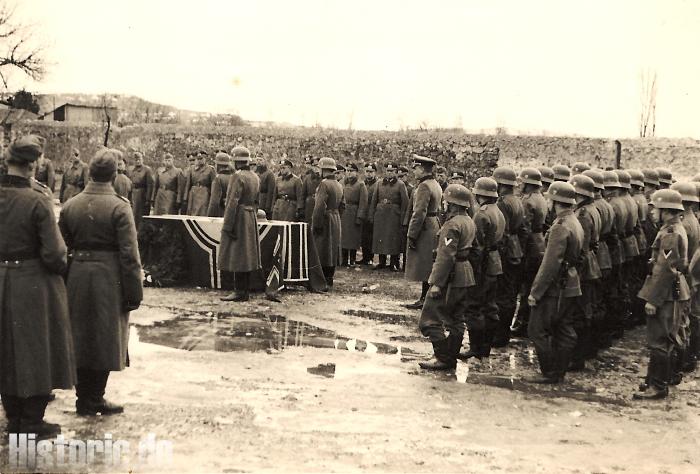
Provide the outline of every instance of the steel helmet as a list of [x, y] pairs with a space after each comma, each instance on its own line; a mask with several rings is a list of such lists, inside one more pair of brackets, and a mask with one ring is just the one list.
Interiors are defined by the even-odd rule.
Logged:
[[681, 194], [678, 191], [670, 189], [657, 190], [652, 194], [650, 203], [659, 209], [673, 209], [683, 211], [682, 198]]
[[475, 185], [473, 189], [473, 194], [489, 197], [498, 197], [497, 189], [499, 184], [492, 178], [488, 177], [481, 177], [476, 180]]
[[550, 183], [554, 182], [554, 171], [549, 167], [543, 166], [538, 168], [539, 171], [541, 175], [541, 181], [544, 183]]
[[621, 186], [617, 173], [613, 171], [606, 171], [603, 173], [604, 181], [604, 188], [620, 188]]
[[630, 174], [623, 170], [615, 170], [613, 171], [617, 174], [619, 183], [621, 188], [627, 189], [631, 189], [631, 184], [630, 186], [631, 179]]
[[218, 152], [215, 156], [215, 164], [220, 165], [227, 165], [229, 164], [231, 159], [230, 155], [224, 152]]
[[670, 186], [670, 189], [674, 190], [680, 193], [682, 197], [682, 201], [696, 202], [700, 202], [700, 199], [698, 199], [698, 193], [697, 188], [694, 182], [676, 182]]
[[245, 147], [241, 146], [237, 146], [232, 149], [230, 154], [234, 162], [250, 162], [251, 157], [250, 156], [250, 151]]
[[574, 187], [576, 194], [577, 194], [591, 198], [595, 198], [595, 184], [592, 178], [583, 174], [578, 174], [571, 177], [570, 184]]
[[334, 159], [327, 157], [323, 157], [319, 160], [318, 164], [319, 168], [327, 170], [331, 170], [336, 171], [337, 167], [336, 168], [336, 163]]
[[598, 170], [586, 170], [581, 175], [590, 177], [593, 181], [596, 189], [600, 189], [600, 190], [604, 189], [604, 178], [603, 173]]
[[513, 168], [504, 166], [500, 167], [497, 167], [492, 174], [492, 178], [499, 184], [513, 186], [517, 185], [517, 177], [516, 173]]
[[659, 186], [659, 177], [657, 171], [653, 169], [643, 169], [642, 171], [644, 178], [644, 183], [656, 186]]
[[657, 168], [656, 171], [658, 175], [659, 184], [660, 183], [664, 183], [669, 185], [673, 184], [673, 179], [672, 174], [668, 169], [662, 168]]
[[542, 183], [542, 177], [541, 173], [538, 169], [534, 168], [524, 168], [520, 173], [520, 178], [523, 183], [536, 185], [541, 187]]
[[446, 202], [458, 205], [466, 208], [470, 208], [471, 199], [470, 201], [471, 193], [465, 186], [457, 184], [449, 184], [446, 188], [443, 196]]
[[587, 170], [589, 170], [592, 168], [587, 164], [582, 162], [578, 162], [573, 165], [572, 169], [572, 173], [576, 175], [576, 174], [580, 174]]
[[546, 194], [548, 198], [554, 201], [566, 204], [575, 205], [576, 203], [575, 196], [576, 192], [573, 186], [567, 182], [558, 181], [551, 184]]
[[556, 165], [552, 167], [554, 175], [554, 181], [568, 181], [571, 175], [571, 171], [568, 166], [564, 165]]
[[627, 171], [630, 176], [630, 184], [634, 186], [643, 187], [644, 187], [644, 175], [640, 170], [636, 169], [629, 169]]

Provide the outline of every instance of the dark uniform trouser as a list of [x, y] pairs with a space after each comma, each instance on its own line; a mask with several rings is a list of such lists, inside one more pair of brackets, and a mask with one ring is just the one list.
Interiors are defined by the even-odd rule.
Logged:
[[94, 402], [100, 402], [104, 395], [106, 386], [110, 372], [105, 370], [97, 370], [82, 368], [78, 368], [77, 371], [76, 395], [79, 400], [86, 400]]
[[470, 351], [478, 353], [480, 357], [487, 357], [490, 355], [491, 343], [498, 324], [498, 307], [496, 303], [497, 278], [493, 276], [483, 276], [475, 273], [475, 278], [478, 284], [469, 288], [470, 296], [465, 313], [465, 320], [469, 333], [470, 347]]
[[464, 313], [470, 299], [469, 297], [471, 288], [448, 288], [444, 293], [441, 298], [426, 298], [425, 302], [422, 309], [419, 324], [419, 328], [424, 336], [429, 338], [431, 342], [437, 342], [447, 338], [445, 331], [452, 335], [459, 336], [460, 342], [464, 332]]
[[367, 263], [371, 263], [374, 259], [374, 255], [372, 251], [373, 231], [373, 223], [367, 222], [369, 221], [364, 221], [362, 226], [361, 243], [363, 262]]
[[700, 357], [700, 293], [697, 287], [692, 289], [691, 293], [691, 297], [689, 321], [689, 332], [690, 332], [687, 351], [686, 352], [686, 364], [692, 366], [688, 368], [692, 370]]
[[630, 263], [629, 288], [629, 295], [631, 302], [631, 318], [628, 322], [628, 327], [630, 328], [644, 323], [646, 318], [644, 308], [646, 302], [637, 296], [643, 285], [647, 274], [647, 262], [649, 258], [644, 254], [634, 258]]
[[522, 278], [522, 263], [515, 264], [510, 263], [504, 255], [501, 255], [503, 274], [498, 276], [497, 285], [497, 290], [498, 323], [492, 338], [495, 343], [500, 345], [507, 344], [510, 338], [510, 328], [515, 311]]
[[582, 365], [586, 359], [594, 357], [595, 353], [592, 342], [592, 330], [594, 294], [596, 280], [581, 281], [581, 287], [582, 295], [577, 298], [577, 302], [574, 306], [574, 329], [577, 336], [577, 340], [571, 356], [571, 360], [574, 365]]
[[647, 384], [662, 390], [666, 388], [671, 377], [672, 367], [671, 356], [676, 346], [677, 330], [674, 326], [674, 303], [678, 305], [677, 311], [682, 313], [688, 310], [689, 301], [668, 301], [658, 308], [655, 314], [647, 317], [647, 344], [650, 351], [650, 357], [647, 375]]
[[625, 317], [630, 306], [630, 302], [628, 296], [628, 286], [625, 280], [626, 270], [624, 263], [620, 265], [613, 265], [607, 282], [603, 287], [604, 293], [603, 297], [607, 303], [606, 320], [606, 331], [610, 336], [619, 338], [623, 335], [625, 321]]
[[517, 314], [517, 319], [526, 329], [528, 324], [530, 315], [530, 307], [527, 302], [534, 280], [539, 269], [542, 259], [541, 258], [525, 259], [522, 268], [522, 279], [520, 293], [520, 302]]
[[591, 325], [591, 343], [593, 351], [610, 347], [611, 343], [611, 339], [609, 327], [608, 314], [609, 303], [607, 299], [609, 294], [608, 288], [611, 283], [611, 269], [601, 269], [602, 278], [592, 281], [592, 307], [593, 311]]
[[575, 346], [577, 338], [573, 323], [574, 313], [574, 307], [577, 302], [577, 297], [559, 298], [555, 296], [545, 296], [536, 306], [532, 307], [528, 329], [528, 335], [535, 347], [542, 373], [545, 377], [556, 378], [563, 377], [567, 369], [571, 353]]

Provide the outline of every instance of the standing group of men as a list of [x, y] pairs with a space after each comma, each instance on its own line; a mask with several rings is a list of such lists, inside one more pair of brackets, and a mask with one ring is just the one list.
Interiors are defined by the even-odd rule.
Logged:
[[85, 167], [84, 182], [80, 184], [69, 175], [61, 189], [64, 200], [58, 223], [55, 215], [52, 193], [34, 180], [37, 164], [42, 162], [44, 139], [33, 134], [17, 138], [8, 148], [4, 158], [6, 170], [0, 177], [0, 397], [8, 421], [6, 430], [10, 433], [35, 433], [38, 439], [53, 437], [61, 432], [60, 426], [44, 421], [45, 410], [54, 389], [76, 389], [76, 413], [83, 416], [119, 414], [124, 408], [104, 400], [105, 389], [110, 371], [123, 370], [128, 364], [129, 312], [139, 307], [143, 295], [142, 274], [133, 215], [129, 201], [119, 196], [113, 187], [117, 174], [118, 151], [105, 148], [97, 152]]

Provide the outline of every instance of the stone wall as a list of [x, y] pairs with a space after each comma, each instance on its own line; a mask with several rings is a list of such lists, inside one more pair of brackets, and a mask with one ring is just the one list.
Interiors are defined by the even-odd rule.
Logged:
[[[432, 157], [449, 168], [465, 168], [471, 182], [479, 176], [487, 173], [498, 164], [509, 164], [519, 168], [524, 166], [562, 163], [570, 165], [577, 161], [584, 161], [599, 167], [614, 166], [614, 139], [490, 135], [470, 135], [455, 131], [369, 132], [306, 128], [206, 127], [152, 124], [112, 129], [109, 145], [128, 152], [136, 150], [143, 152], [149, 165], [157, 165], [161, 156], [166, 152], [173, 153], [179, 166], [183, 166], [186, 153], [202, 148], [213, 154], [218, 149], [230, 150], [236, 143], [249, 147], [254, 155], [278, 160], [284, 153], [296, 163], [301, 163], [306, 155], [332, 157], [341, 163], [370, 161], [408, 163], [413, 152]], [[622, 167], [633, 168], [668, 166], [681, 176], [694, 175], [700, 168], [700, 140], [646, 139], [622, 140]], [[62, 165], [72, 146], [77, 146], [86, 160], [103, 144], [104, 128], [99, 124], [73, 124], [54, 122], [33, 121], [15, 124], [11, 130], [6, 130], [6, 139], [24, 133], [37, 132], [47, 138], [46, 155]]]

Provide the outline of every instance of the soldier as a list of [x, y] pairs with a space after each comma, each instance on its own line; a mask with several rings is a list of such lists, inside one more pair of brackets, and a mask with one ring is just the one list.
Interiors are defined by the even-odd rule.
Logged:
[[632, 310], [633, 320], [630, 322], [635, 325], [639, 325], [645, 323], [644, 302], [637, 295], [643, 285], [649, 256], [648, 247], [655, 237], [647, 239], [647, 217], [649, 205], [644, 192], [645, 185], [643, 172], [639, 170], [631, 169], [627, 171], [630, 176], [630, 183], [631, 187], [630, 194], [636, 205], [638, 216], [637, 221], [638, 225], [635, 228], [634, 233], [639, 250], [639, 254], [632, 263], [631, 282], [631, 293], [633, 304]]
[[553, 182], [568, 182], [571, 176], [571, 170], [565, 165], [558, 164], [552, 167], [553, 175], [554, 173]]
[[[681, 194], [684, 210], [680, 217], [682, 225], [687, 234], [687, 256], [694, 256], [700, 245], [700, 224], [695, 214], [698, 208], [698, 190], [694, 182], [678, 182], [671, 185], [670, 189], [677, 191]], [[683, 321], [679, 335], [679, 343], [675, 346], [671, 356], [672, 368], [671, 383], [677, 385], [682, 379], [684, 367], [691, 368], [691, 362], [692, 358], [687, 349], [690, 341], [690, 321], [687, 314], [683, 314]], [[689, 307], [690, 311], [695, 314], [699, 313], [697, 291], [697, 287], [691, 287]], [[686, 268], [683, 272], [687, 282], [692, 282], [690, 268]]]
[[514, 189], [517, 184], [517, 175], [511, 167], [499, 167], [494, 170], [493, 177], [498, 184], [498, 191], [499, 197], [496, 203], [506, 219], [506, 228], [503, 241], [499, 245], [503, 272], [498, 279], [497, 302], [499, 309], [499, 323], [493, 341], [493, 347], [504, 347], [508, 344], [510, 337], [510, 328], [515, 312], [522, 279], [522, 259], [523, 255], [522, 246], [527, 239], [526, 229], [523, 224], [524, 220], [524, 208], [521, 200], [514, 193]]
[[610, 347], [611, 343], [608, 314], [608, 307], [605, 297], [609, 292], [607, 289], [614, 284], [611, 272], [613, 267], [608, 242], [612, 241], [617, 249], [617, 233], [615, 225], [615, 212], [611, 205], [602, 195], [605, 188], [605, 181], [603, 173], [597, 170], [588, 170], [583, 172], [583, 176], [588, 176], [593, 180], [595, 189], [594, 204], [600, 218], [599, 236], [597, 245], [596, 256], [601, 275], [601, 279], [593, 280], [593, 318], [591, 322], [591, 346], [592, 356], [597, 350]]
[[337, 164], [336, 168], [335, 177], [336, 181], [337, 181], [343, 186], [346, 175], [346, 169], [343, 165], [339, 164]]
[[644, 176], [644, 194], [651, 207], [650, 200], [651, 196], [655, 191], [659, 189], [659, 185], [660, 185], [658, 173], [652, 169], [643, 169], [642, 172]]
[[302, 179], [302, 197], [304, 201], [304, 217], [307, 223], [310, 225], [312, 224], [313, 211], [315, 204], [315, 193], [321, 181], [320, 170], [317, 159], [312, 157], [307, 157], [307, 163], [308, 169]]
[[679, 217], [684, 211], [681, 195], [676, 191], [668, 189], [662, 189], [651, 195], [652, 213], [662, 225], [652, 245], [651, 269], [639, 294], [645, 302], [645, 311], [647, 315], [647, 342], [650, 352], [650, 356], [646, 380], [632, 398], [649, 400], [666, 398], [668, 394], [668, 387], [671, 377], [671, 354], [679, 338], [679, 324], [680, 318], [688, 309], [690, 294], [684, 273], [688, 264], [687, 255], [687, 235]]
[[118, 150], [103, 148], [89, 162], [90, 181], [81, 194], [64, 205], [60, 215], [59, 226], [72, 256], [67, 279], [68, 296], [75, 349], [78, 380], [76, 386], [76, 410], [79, 415], [88, 416], [123, 413], [123, 407], [104, 400], [105, 390], [110, 371], [122, 371], [128, 364], [129, 312], [137, 309], [143, 297], [142, 274], [134, 218], [128, 201], [117, 194], [113, 187], [117, 169]]
[[304, 197], [302, 194], [302, 184], [301, 179], [292, 173], [293, 163], [288, 159], [285, 158], [280, 161], [280, 176], [276, 179], [276, 183], [273, 194], [273, 200], [274, 204], [272, 216], [273, 220], [289, 221], [294, 222], [303, 218], [302, 214], [304, 209]]
[[187, 153], [187, 164], [183, 171], [179, 189], [178, 200], [181, 204], [180, 213], [186, 215], [187, 213], [188, 202], [186, 189], [185, 188], [187, 182], [190, 178], [193, 168], [194, 170], [196, 159], [194, 153]]
[[556, 217], [546, 237], [546, 247], [541, 266], [536, 276], [527, 303], [532, 307], [528, 330], [529, 337], [535, 346], [542, 375], [528, 380], [534, 383], [557, 383], [562, 381], [568, 368], [571, 353], [576, 344], [576, 333], [573, 327], [574, 306], [581, 293], [576, 263], [580, 257], [583, 241], [583, 230], [573, 211], [576, 202], [574, 187], [567, 183], [554, 182], [548, 190], [549, 205], [555, 209]]
[[315, 203], [312, 221], [313, 232], [321, 266], [328, 286], [333, 288], [335, 268], [340, 262], [342, 233], [339, 211], [344, 208], [343, 188], [335, 176], [336, 167], [335, 160], [325, 157], [320, 159], [319, 164], [321, 171], [322, 180], [315, 193]]
[[447, 178], [447, 171], [445, 167], [441, 166], [437, 166], [435, 169], [435, 178], [440, 186], [443, 193], [448, 185]]
[[31, 189], [30, 179], [34, 174], [34, 163], [42, 153], [43, 142], [37, 135], [26, 135], [15, 140], [6, 151], [6, 174], [0, 176], [0, 228], [9, 230], [0, 232], [0, 274], [2, 289], [0, 293], [0, 395], [7, 420], [6, 433], [35, 433], [38, 439], [51, 438], [61, 432], [60, 426], [44, 422], [45, 411], [52, 389], [71, 389], [75, 382], [75, 365], [66, 292], [63, 277], [67, 268], [67, 251], [56, 224], [53, 204], [44, 193]]
[[257, 222], [257, 210], [256, 203], [258, 199], [260, 182], [258, 176], [250, 170], [250, 152], [246, 147], [236, 146], [230, 151], [235, 171], [230, 180], [227, 195], [218, 264], [222, 271], [234, 272], [236, 290], [220, 300], [225, 301], [243, 302], [249, 300], [249, 281], [250, 273], [261, 268], [260, 246]]
[[217, 174], [212, 185], [212, 190], [207, 215], [211, 217], [223, 217], [224, 213], [228, 186], [230, 181], [232, 172], [231, 165], [231, 156], [224, 152], [218, 152], [215, 157], [215, 161]]
[[601, 226], [601, 218], [594, 202], [595, 196], [595, 184], [592, 178], [583, 174], [575, 174], [570, 181], [575, 190], [576, 207], [574, 213], [580, 224], [583, 231], [583, 237], [581, 253], [576, 265], [580, 280], [581, 296], [578, 304], [574, 306], [574, 327], [577, 337], [577, 341], [571, 356], [571, 362], [568, 368], [569, 371], [579, 371], [585, 369], [585, 360], [594, 356], [595, 352], [593, 348], [592, 331], [594, 312], [596, 282], [602, 277], [596, 254]]
[[52, 160], [48, 159], [42, 154], [36, 164], [36, 169], [34, 178], [40, 183], [48, 187], [52, 195], [55, 188], [55, 169]]
[[460, 359], [489, 357], [494, 333], [498, 326], [498, 307], [496, 303], [496, 293], [497, 278], [502, 272], [502, 267], [498, 244], [502, 239], [505, 231], [505, 218], [496, 203], [498, 196], [496, 181], [488, 177], [482, 177], [476, 180], [473, 192], [480, 207], [475, 213], [474, 221], [476, 232], [469, 258], [474, 274], [475, 285], [469, 289], [469, 299], [464, 310], [465, 320], [469, 333], [469, 351], [459, 355]]
[[353, 163], [347, 167], [347, 175], [344, 182], [343, 193], [345, 204], [344, 212], [341, 216], [342, 254], [342, 266], [354, 266], [356, 263], [356, 250], [361, 246], [362, 228], [362, 223], [366, 219], [368, 203], [367, 198], [367, 190], [364, 182], [358, 180], [358, 174], [359, 168]]
[[73, 148], [73, 156], [70, 167], [64, 171], [62, 179], [59, 197], [61, 203], [65, 202], [69, 199], [83, 190], [88, 180], [87, 171], [87, 166], [80, 158], [80, 153], [77, 148]]
[[604, 196], [612, 207], [615, 221], [607, 242], [610, 254], [612, 267], [610, 284], [605, 287], [606, 292], [603, 299], [608, 303], [607, 320], [609, 334], [614, 338], [621, 338], [624, 331], [624, 326], [631, 303], [628, 292], [629, 287], [625, 278], [625, 272], [626, 252], [623, 244], [629, 224], [627, 205], [624, 200], [619, 194], [621, 187], [618, 175], [613, 171], [604, 171]]
[[386, 166], [385, 176], [382, 181], [378, 182], [376, 189], [372, 196], [368, 213], [368, 217], [373, 225], [373, 234], [372, 251], [380, 254], [380, 260], [378, 265], [373, 268], [377, 270], [387, 268], [387, 255], [391, 256], [390, 267], [392, 271], [400, 271], [398, 257], [401, 252], [401, 229], [402, 225], [401, 218], [406, 211], [408, 197], [404, 183], [398, 180], [396, 173], [399, 167], [395, 164], [391, 163]]
[[403, 182], [406, 187], [408, 198], [408, 203], [405, 211], [402, 217], [401, 242], [401, 252], [400, 256], [401, 264], [401, 270], [405, 272], [406, 264], [407, 233], [413, 207], [413, 193], [415, 189], [415, 186], [411, 184], [408, 174], [408, 168], [405, 166], [400, 166], [397, 175], [399, 180]]
[[206, 163], [208, 154], [204, 151], [199, 151], [196, 155], [195, 165], [188, 176], [185, 185], [185, 194], [188, 204], [187, 211], [187, 215], [198, 216], [207, 216], [211, 193], [211, 189], [216, 175], [215, 169], [210, 165]]
[[150, 202], [153, 191], [154, 183], [153, 173], [150, 167], [143, 164], [143, 155], [139, 152], [134, 152], [135, 165], [133, 169], [130, 177], [133, 183], [131, 204], [136, 225], [138, 230], [143, 216], [149, 215], [150, 211]]
[[436, 162], [429, 158], [413, 154], [413, 164], [414, 174], [418, 182], [413, 198], [413, 206], [407, 234], [408, 247], [407, 251], [406, 280], [422, 282], [422, 289], [420, 298], [414, 303], [405, 306], [410, 309], [422, 309], [429, 286], [428, 279], [430, 275], [433, 261], [433, 254], [436, 244], [436, 240], [440, 227], [438, 220], [442, 197], [442, 190], [432, 174]]
[[654, 171], [656, 171], [658, 178], [659, 186], [658, 184], [658, 189], [668, 189], [673, 183], [673, 178], [672, 173], [668, 169], [662, 168], [658, 168]]
[[[374, 260], [374, 253], [372, 248], [373, 242], [373, 223], [370, 221], [369, 216], [370, 211], [368, 208], [368, 217], [363, 224], [362, 236], [361, 243], [363, 260], [360, 263], [364, 265], [372, 265]], [[377, 168], [374, 163], [368, 163], [364, 168], [365, 176], [364, 182], [368, 193], [368, 202], [370, 206], [378, 185], [376, 176]]]
[[465, 173], [461, 171], [457, 170], [453, 170], [450, 174], [449, 179], [449, 184], [458, 184], [464, 186], [465, 184]]
[[550, 184], [554, 182], [554, 173], [552, 169], [545, 166], [537, 168], [541, 175], [541, 180], [542, 184], [541, 193], [546, 193], [548, 189]]
[[625, 326], [630, 329], [634, 326], [635, 315], [633, 314], [634, 306], [633, 304], [635, 283], [634, 271], [636, 262], [640, 254], [637, 237], [638, 233], [641, 229], [638, 222], [639, 216], [636, 201], [630, 196], [631, 184], [631, 177], [625, 170], [615, 170], [620, 186], [618, 193], [619, 198], [624, 202], [626, 209], [625, 208], [626, 221], [624, 229], [624, 235], [620, 235], [625, 256], [625, 260], [622, 265], [622, 280], [624, 281], [627, 294], [626, 299], [631, 304], [625, 310]]
[[153, 215], [176, 214], [180, 207], [179, 196], [179, 186], [182, 179], [182, 174], [181, 170], [173, 165], [173, 157], [170, 153], [166, 153], [163, 158], [163, 170], [156, 173], [151, 201], [151, 205], [153, 209]]
[[125, 159], [121, 153], [120, 154], [117, 164], [117, 175], [114, 182], [114, 186], [116, 193], [130, 201], [132, 196], [133, 184], [130, 178], [126, 174], [126, 170], [127, 168]]
[[260, 182], [260, 188], [258, 200], [258, 207], [265, 212], [267, 218], [272, 219], [272, 211], [274, 202], [273, 199], [275, 184], [275, 177], [272, 171], [268, 169], [267, 161], [261, 157], [257, 157], [255, 160], [255, 171], [259, 178]]
[[576, 162], [572, 167], [571, 173], [573, 177], [584, 172], [591, 169], [591, 168], [588, 164], [581, 162]]
[[427, 370], [448, 370], [454, 368], [462, 343], [464, 331], [464, 323], [462, 316], [470, 297], [468, 288], [475, 285], [474, 275], [469, 259], [470, 251], [475, 235], [475, 224], [465, 211], [470, 204], [467, 190], [463, 185], [449, 184], [445, 191], [444, 198], [448, 208], [445, 223], [439, 231], [436, 255], [428, 281], [430, 286], [428, 297], [423, 305], [419, 325], [422, 334], [430, 339], [433, 346], [435, 363], [419, 363], [420, 367]]
[[531, 285], [538, 270], [544, 253], [544, 221], [549, 209], [547, 203], [541, 192], [542, 180], [541, 174], [536, 168], [525, 168], [520, 172], [521, 192], [521, 198], [524, 211], [524, 221], [526, 239], [523, 248], [522, 281], [520, 291], [520, 299], [521, 303], [518, 308], [517, 318], [513, 326], [512, 335], [518, 337], [526, 337], [529, 318], [529, 305], [524, 303], [530, 293]]

